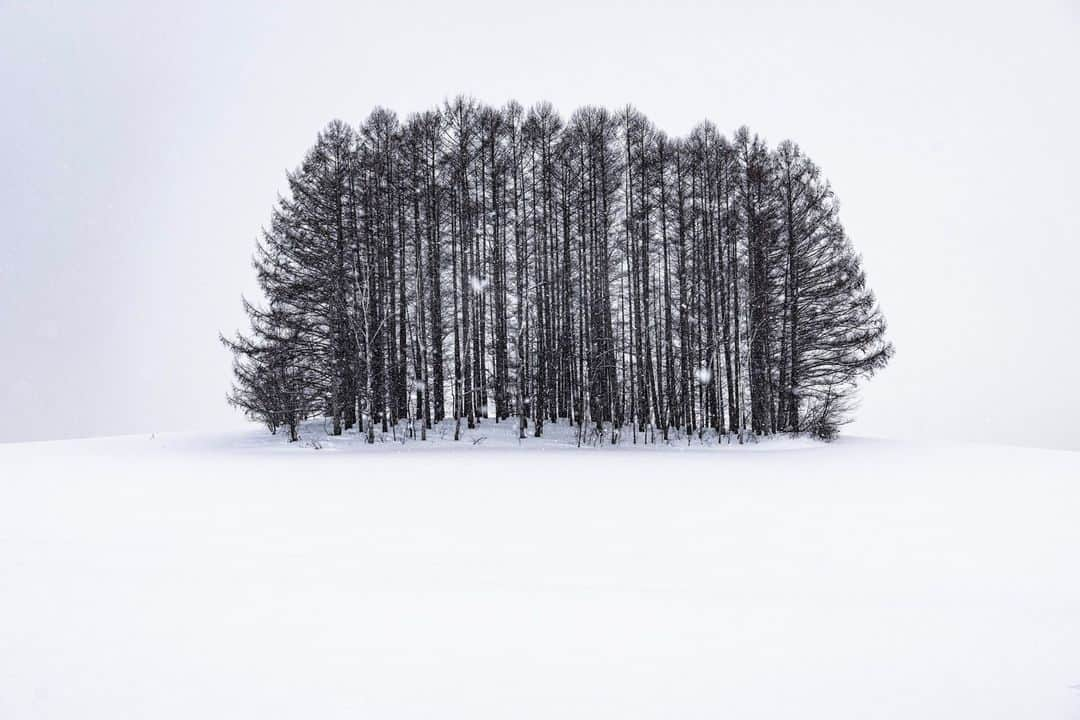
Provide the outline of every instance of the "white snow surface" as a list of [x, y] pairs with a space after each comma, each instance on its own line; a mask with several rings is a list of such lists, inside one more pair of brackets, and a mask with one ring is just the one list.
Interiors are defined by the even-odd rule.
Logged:
[[509, 424], [487, 422], [456, 445], [438, 428], [427, 443], [365, 445], [354, 436], [328, 439], [313, 425], [295, 445], [259, 430], [203, 435], [164, 435], [0, 445], [0, 718], [185, 718], [470, 718], [703, 718], [836, 719], [1080, 718], [1080, 453], [999, 447], [926, 445], [846, 438], [832, 444], [778, 439], [753, 445], [574, 448], [566, 427], [551, 427], [549, 440], [518, 443]]

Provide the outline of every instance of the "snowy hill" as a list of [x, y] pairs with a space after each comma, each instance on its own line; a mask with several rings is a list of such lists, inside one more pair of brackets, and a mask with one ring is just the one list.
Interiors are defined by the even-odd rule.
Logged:
[[0, 718], [828, 718], [1079, 718], [1080, 710], [1080, 454], [997, 447], [937, 447], [845, 438], [831, 445], [780, 440], [740, 447], [558, 449], [570, 435], [539, 450], [500, 449], [517, 441], [486, 426], [455, 447], [437, 432], [424, 453], [386, 442], [370, 448], [352, 438], [326, 440], [310, 427], [304, 443], [291, 446], [258, 430], [212, 435], [162, 435], [0, 446]]

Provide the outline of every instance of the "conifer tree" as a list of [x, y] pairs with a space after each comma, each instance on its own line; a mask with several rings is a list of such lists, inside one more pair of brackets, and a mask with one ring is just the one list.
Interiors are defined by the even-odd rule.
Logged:
[[451, 416], [456, 440], [465, 426], [514, 418], [520, 439], [542, 436], [553, 421], [576, 425], [579, 443], [651, 442], [710, 437], [742, 440], [786, 431], [832, 437], [852, 411], [858, 381], [884, 367], [894, 351], [859, 257], [841, 225], [835, 195], [817, 167], [794, 143], [784, 141], [774, 150], [744, 127], [728, 140], [709, 122], [682, 138], [669, 138], [632, 106], [615, 113], [596, 107], [581, 108], [566, 121], [546, 102], [526, 110], [514, 101], [497, 110], [462, 96], [400, 122], [393, 112], [377, 107], [356, 131], [338, 120], [328, 124], [295, 172], [256, 247], [254, 265], [265, 304], [244, 303], [252, 329], [223, 342], [235, 355], [232, 403], [273, 431], [284, 427], [295, 441], [305, 418], [323, 417], [330, 433], [358, 430], [372, 443], [379, 437], [427, 437], [427, 430]]

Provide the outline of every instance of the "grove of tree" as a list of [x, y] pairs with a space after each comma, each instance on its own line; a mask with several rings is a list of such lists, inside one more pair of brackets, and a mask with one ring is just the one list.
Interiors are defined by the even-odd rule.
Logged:
[[580, 108], [566, 120], [547, 102], [526, 109], [513, 101], [498, 109], [461, 96], [403, 121], [379, 107], [357, 129], [336, 120], [327, 125], [289, 180], [256, 247], [253, 263], [265, 301], [245, 304], [251, 331], [222, 340], [235, 356], [232, 402], [253, 418], [296, 441], [302, 420], [323, 416], [331, 433], [360, 432], [371, 442], [387, 433], [424, 440], [435, 423], [453, 422], [454, 439], [478, 423], [515, 422], [519, 438], [542, 437], [548, 422], [576, 426], [580, 443], [669, 442], [698, 436], [744, 440], [779, 433], [808, 433], [829, 439], [851, 415], [858, 382], [885, 366], [894, 351], [858, 256], [839, 219], [837, 198], [816, 165], [790, 140], [772, 148], [743, 126], [728, 138], [706, 122], [681, 139], [667, 136], [635, 109]]

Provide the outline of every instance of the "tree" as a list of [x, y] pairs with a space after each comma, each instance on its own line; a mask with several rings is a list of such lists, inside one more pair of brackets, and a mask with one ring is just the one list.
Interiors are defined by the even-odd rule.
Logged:
[[444, 421], [451, 402], [455, 439], [487, 418], [515, 420], [521, 440], [560, 420], [577, 426], [579, 442], [620, 442], [629, 423], [629, 441], [698, 437], [752, 438], [786, 431], [832, 437], [852, 410], [858, 382], [885, 366], [894, 351], [861, 264], [840, 222], [836, 198], [818, 168], [790, 141], [773, 149], [744, 127], [727, 140], [710, 122], [699, 125], [685, 138], [669, 138], [632, 106], [614, 114], [598, 107], [582, 107], [565, 122], [551, 105], [489, 107], [460, 96], [401, 123], [393, 112], [377, 107], [355, 131], [339, 120], [329, 123], [293, 173], [256, 248], [254, 264], [266, 305], [245, 304], [252, 330], [223, 342], [235, 354], [232, 403], [273, 431], [286, 427], [294, 440], [304, 419], [321, 415], [335, 435], [357, 427], [372, 442], [405, 426], [406, 438]]

